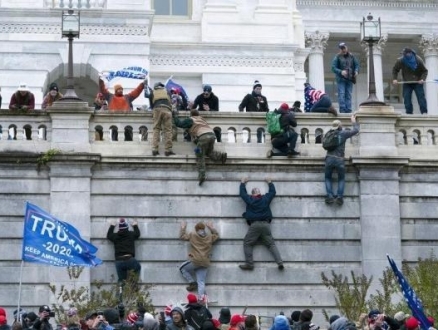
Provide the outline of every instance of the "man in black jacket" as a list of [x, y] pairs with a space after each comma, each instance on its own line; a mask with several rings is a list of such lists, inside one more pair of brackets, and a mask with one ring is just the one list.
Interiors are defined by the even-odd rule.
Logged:
[[33, 327], [34, 330], [53, 330], [53, 326], [49, 323], [50, 317], [54, 316], [54, 312], [51, 312], [50, 307], [47, 305], [43, 305], [39, 307], [39, 314], [37, 320], [34, 322]]
[[246, 210], [243, 216], [246, 220], [249, 226], [248, 231], [244, 239], [244, 245], [245, 263], [238, 266], [243, 270], [253, 270], [253, 248], [259, 240], [268, 248], [278, 265], [278, 270], [283, 270], [284, 266], [279, 252], [275, 244], [274, 238], [272, 237], [270, 225], [272, 218], [272, 213], [270, 208], [270, 204], [276, 194], [275, 186], [270, 178], [266, 178], [269, 188], [268, 194], [261, 195], [259, 188], [253, 188], [250, 196], [248, 194], [246, 188], [247, 178], [242, 178], [240, 186], [240, 197], [246, 202]]
[[[246, 95], [239, 106], [239, 112], [243, 112], [245, 108], [247, 112], [268, 112], [269, 108], [267, 99], [262, 93], [262, 85], [257, 79], [254, 83], [252, 93]], [[262, 143], [263, 130], [259, 129], [257, 131], [257, 143]], [[248, 142], [250, 142], [249, 140], [248, 138]]]
[[137, 276], [140, 274], [141, 266], [139, 262], [135, 258], [135, 240], [139, 239], [140, 235], [140, 232], [137, 221], [132, 222], [133, 231], [129, 231], [129, 223], [122, 217], [118, 222], [118, 232], [113, 232], [117, 223], [112, 223], [109, 228], [107, 234], [107, 239], [114, 243], [115, 257], [115, 264], [119, 283], [121, 283], [127, 279], [129, 271], [133, 271]]
[[295, 150], [298, 134], [294, 131], [293, 127], [297, 127], [297, 123], [294, 114], [286, 103], [283, 103], [276, 112], [282, 114], [279, 120], [282, 131], [276, 135], [271, 134], [271, 142], [273, 147], [279, 151], [275, 153], [272, 149], [267, 152], [267, 157], [269, 158], [273, 156], [287, 156], [290, 158], [294, 156], [301, 154]]

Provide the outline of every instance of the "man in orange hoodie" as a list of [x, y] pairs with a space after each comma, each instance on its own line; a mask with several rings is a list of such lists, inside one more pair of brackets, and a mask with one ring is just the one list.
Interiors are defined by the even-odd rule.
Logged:
[[113, 111], [132, 111], [132, 101], [136, 99], [140, 95], [144, 89], [144, 86], [147, 85], [147, 79], [138, 85], [136, 89], [127, 94], [123, 94], [123, 89], [122, 85], [118, 84], [114, 85], [114, 94], [108, 91], [102, 78], [100, 76], [99, 81], [99, 90], [103, 95], [108, 104], [108, 110]]

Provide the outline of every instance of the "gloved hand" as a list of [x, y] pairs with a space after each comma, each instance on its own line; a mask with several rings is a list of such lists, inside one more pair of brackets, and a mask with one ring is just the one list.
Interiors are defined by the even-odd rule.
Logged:
[[145, 87], [148, 86], [148, 80], [146, 77], [143, 82]]

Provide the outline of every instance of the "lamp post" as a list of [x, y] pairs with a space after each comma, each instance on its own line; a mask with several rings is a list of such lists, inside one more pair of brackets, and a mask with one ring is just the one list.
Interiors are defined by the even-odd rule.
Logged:
[[370, 12], [367, 17], [363, 18], [363, 22], [361, 22], [361, 40], [367, 43], [369, 48], [369, 81], [368, 88], [369, 90], [368, 99], [361, 103], [360, 106], [387, 105], [378, 99], [376, 95], [375, 73], [374, 70], [373, 45], [374, 43], [379, 41], [381, 37], [381, 25], [380, 18], [373, 20], [373, 17]]
[[80, 12], [75, 13], [74, 10], [70, 10], [66, 11], [62, 11], [62, 37], [67, 37], [69, 42], [68, 57], [68, 68], [67, 85], [67, 89], [63, 97], [59, 101], [82, 101], [76, 94], [74, 89], [73, 70], [73, 41], [74, 37], [79, 38], [80, 30]]

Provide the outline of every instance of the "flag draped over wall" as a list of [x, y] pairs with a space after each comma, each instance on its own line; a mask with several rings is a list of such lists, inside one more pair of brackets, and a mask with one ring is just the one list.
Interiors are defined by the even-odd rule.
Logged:
[[393, 271], [397, 279], [404, 297], [408, 305], [412, 312], [412, 314], [420, 323], [421, 329], [428, 330], [430, 326], [430, 323], [425, 315], [423, 311], [423, 307], [421, 301], [417, 296], [413, 289], [405, 278], [404, 276], [398, 268], [393, 259], [388, 255], [387, 256], [388, 260]]
[[76, 228], [69, 224], [60, 220], [33, 204], [27, 202], [24, 220], [24, 226], [22, 256], [23, 261], [39, 263], [62, 267], [75, 266], [97, 266], [103, 262], [95, 256], [98, 249], [95, 246], [81, 238], [80, 234]]

